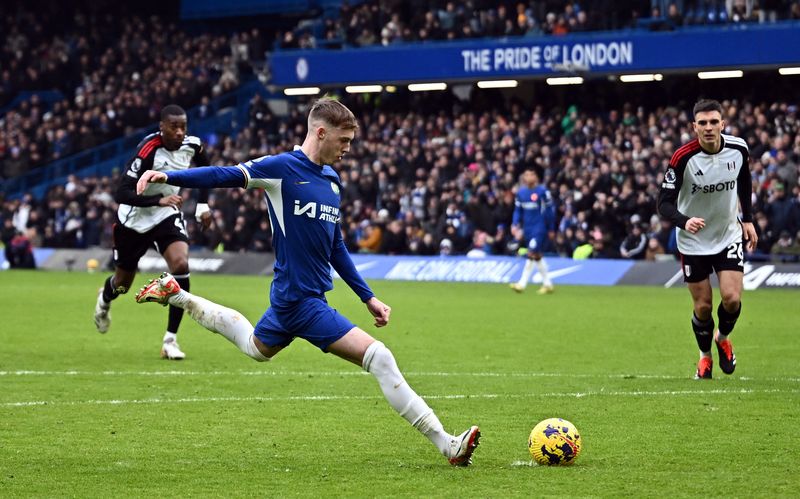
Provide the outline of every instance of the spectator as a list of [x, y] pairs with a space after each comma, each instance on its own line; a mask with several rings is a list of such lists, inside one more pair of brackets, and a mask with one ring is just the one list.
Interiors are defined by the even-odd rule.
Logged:
[[647, 247], [645, 253], [644, 260], [651, 261], [660, 260], [665, 253], [665, 251], [663, 247], [660, 243], [658, 239], [654, 237], [650, 237], [648, 240]]
[[453, 252], [453, 245], [450, 239], [446, 238], [440, 242], [439, 249], [439, 256], [450, 256]]
[[647, 239], [639, 223], [632, 223], [630, 232], [620, 246], [619, 252], [623, 258], [638, 260], [645, 258], [645, 251], [647, 243]]
[[774, 232], [781, 233], [784, 231], [794, 232], [797, 228], [798, 216], [797, 204], [791, 199], [786, 197], [784, 185], [780, 182], [776, 182], [770, 191], [770, 195], [764, 208], [764, 212], [770, 221]]
[[800, 231], [794, 239], [789, 231], [782, 231], [777, 241], [773, 246], [770, 252], [772, 256], [772, 261], [781, 262], [795, 262], [800, 261]]
[[381, 247], [383, 236], [383, 230], [379, 225], [370, 223], [366, 219], [363, 223], [363, 238], [359, 239], [357, 244], [361, 252], [370, 253], [377, 253]]

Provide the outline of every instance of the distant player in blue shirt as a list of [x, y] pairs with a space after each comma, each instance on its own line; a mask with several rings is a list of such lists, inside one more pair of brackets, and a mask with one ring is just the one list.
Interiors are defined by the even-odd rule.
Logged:
[[552, 282], [548, 274], [548, 267], [542, 254], [545, 249], [547, 241], [552, 238], [555, 226], [555, 218], [552, 198], [545, 186], [540, 184], [541, 175], [535, 168], [528, 168], [522, 173], [522, 185], [517, 192], [512, 222], [512, 234], [526, 247], [521, 247], [520, 253], [525, 253], [527, 260], [521, 278], [517, 283], [510, 284], [513, 290], [520, 293], [524, 291], [531, 278], [535, 264], [542, 277], [542, 286], [537, 293], [542, 294], [552, 293], [554, 289]]
[[305, 339], [322, 350], [359, 365], [376, 377], [386, 399], [397, 412], [434, 443], [452, 465], [468, 466], [480, 436], [479, 428], [474, 426], [457, 436], [448, 434], [431, 408], [405, 381], [390, 350], [328, 305], [324, 294], [333, 288], [331, 266], [363, 301], [375, 319], [375, 327], [388, 325], [391, 308], [376, 298], [356, 269], [343, 241], [340, 224], [340, 178], [330, 166], [348, 152], [358, 126], [352, 111], [336, 100], [323, 97], [312, 106], [308, 119], [308, 132], [302, 146], [291, 152], [255, 159], [236, 166], [199, 168], [178, 172], [144, 172], [136, 188], [142, 193], [149, 183], [165, 183], [176, 186], [217, 188], [222, 187], [261, 188], [265, 190], [272, 229], [276, 260], [270, 294], [270, 306], [254, 328], [240, 313], [180, 289], [174, 278], [166, 273], [143, 288], [136, 297], [137, 303], [152, 301], [184, 308], [194, 320], [208, 329], [222, 335], [250, 357], [261, 362], [270, 360], [297, 337]]

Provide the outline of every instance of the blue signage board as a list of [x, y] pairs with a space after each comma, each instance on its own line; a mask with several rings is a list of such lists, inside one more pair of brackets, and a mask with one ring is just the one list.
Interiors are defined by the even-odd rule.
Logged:
[[[521, 257], [493, 256], [474, 258], [454, 256], [446, 257], [421, 257], [354, 254], [352, 257], [356, 267], [365, 279], [375, 279], [422, 281], [477, 282], [506, 283], [516, 282], [520, 278], [526, 259]], [[549, 257], [547, 261], [549, 268], [549, 275], [555, 284], [599, 285], [614, 285], [633, 266], [633, 262], [626, 260], [575, 260], [567, 258]], [[536, 272], [532, 277], [532, 283], [541, 283], [541, 276]]]
[[477, 80], [545, 76], [573, 73], [620, 74], [701, 69], [762, 67], [800, 64], [800, 22], [790, 22], [767, 26], [724, 27], [680, 30], [673, 32], [608, 32], [599, 34], [574, 36], [474, 40], [470, 41], [409, 44], [338, 50], [298, 50], [274, 52], [270, 58], [272, 83], [281, 86], [335, 85], [364, 83], [398, 83], [403, 82]]

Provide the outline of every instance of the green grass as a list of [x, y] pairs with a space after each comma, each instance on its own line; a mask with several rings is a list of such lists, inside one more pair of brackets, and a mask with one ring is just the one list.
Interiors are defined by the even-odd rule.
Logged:
[[[696, 349], [689, 325], [690, 299], [686, 290], [639, 287], [561, 287], [552, 296], [516, 295], [502, 285], [374, 282], [375, 293], [394, 308], [391, 325], [374, 331], [365, 308], [341, 281], [328, 297], [334, 306], [388, 344], [411, 385], [427, 399], [449, 431], [460, 432], [473, 423], [482, 426], [482, 443], [470, 468], [452, 469], [430, 443], [391, 410], [373, 379], [357, 368], [298, 340], [268, 364], [255, 363], [221, 338], [185, 318], [179, 339], [189, 359], [173, 364], [158, 358], [167, 312], [159, 306], [134, 304], [132, 293], [114, 302], [112, 328], [106, 336], [95, 333], [91, 318], [96, 292], [105, 274], [0, 272], [0, 496], [7, 497], [250, 497], [254, 496], [303, 497], [473, 497], [604, 496], [608, 497], [797, 496], [800, 486], [796, 471], [800, 465], [800, 349], [796, 291], [746, 292], [743, 313], [733, 337], [739, 363], [736, 374], [704, 382], [692, 381]], [[536, 422], [549, 417], [567, 418], [580, 429], [585, 447], [575, 466], [563, 468], [531, 467], [525, 439]], [[267, 278], [194, 275], [193, 291], [241, 311], [255, 323], [266, 308]]]

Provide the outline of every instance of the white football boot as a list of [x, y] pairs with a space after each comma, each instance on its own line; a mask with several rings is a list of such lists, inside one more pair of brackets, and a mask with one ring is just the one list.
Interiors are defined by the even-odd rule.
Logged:
[[97, 331], [103, 334], [107, 332], [110, 326], [111, 319], [110, 312], [110, 304], [106, 304], [102, 298], [103, 292], [103, 288], [100, 288], [96, 303], [94, 315], [94, 321]]
[[472, 455], [479, 444], [481, 434], [478, 426], [472, 426], [472, 427], [453, 439], [450, 443], [449, 456], [449, 461], [452, 466], [469, 466], [472, 461]]
[[161, 352], [161, 358], [169, 360], [182, 360], [186, 357], [185, 353], [181, 351], [179, 345], [175, 340], [163, 342]]

